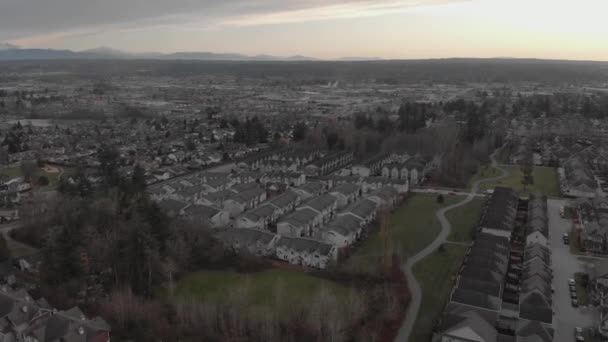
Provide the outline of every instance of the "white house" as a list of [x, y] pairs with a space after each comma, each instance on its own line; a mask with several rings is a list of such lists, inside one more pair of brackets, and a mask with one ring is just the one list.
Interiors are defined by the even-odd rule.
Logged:
[[322, 222], [322, 217], [319, 213], [308, 208], [298, 210], [280, 219], [277, 224], [277, 233], [282, 236], [291, 237], [296, 237], [311, 236], [314, 228], [321, 226]]
[[339, 248], [340, 248], [353, 244], [360, 236], [363, 222], [354, 216], [350, 215], [342, 215], [344, 216], [339, 216], [325, 227], [321, 228], [321, 239], [326, 242]]
[[361, 186], [356, 184], [348, 183], [344, 183], [332, 189], [329, 193], [333, 196], [337, 198], [338, 208], [342, 208], [356, 201], [356, 200], [361, 194]]

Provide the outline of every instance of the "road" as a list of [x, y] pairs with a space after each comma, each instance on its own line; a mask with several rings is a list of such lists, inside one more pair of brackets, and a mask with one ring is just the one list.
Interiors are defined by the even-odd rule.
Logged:
[[451, 231], [451, 224], [445, 216], [446, 211], [459, 207], [468, 203], [478, 196], [477, 192], [481, 183], [488, 182], [493, 182], [505, 178], [509, 175], [508, 171], [499, 167], [495, 159], [495, 155], [501, 150], [497, 149], [491, 156], [491, 166], [501, 171], [501, 175], [483, 179], [474, 182], [470, 193], [464, 193], [468, 197], [457, 203], [441, 209], [436, 212], [436, 216], [441, 225], [442, 230], [433, 242], [427, 246], [421, 251], [407, 260], [401, 267], [402, 270], [406, 275], [412, 298], [404, 321], [395, 339], [396, 342], [404, 342], [408, 340], [417, 318], [422, 299], [422, 292], [419, 284], [413, 272], [414, 266], [419, 262], [434, 252], [439, 246], [445, 242]]
[[574, 272], [585, 272], [584, 262], [580, 261], [576, 256], [571, 254], [568, 245], [564, 245], [562, 239], [563, 234], [569, 232], [572, 225], [570, 220], [561, 218], [559, 214], [559, 208], [565, 204], [565, 200], [560, 200], [548, 199], [548, 212], [550, 232], [550, 244], [552, 252], [553, 285], [554, 291], [553, 298], [554, 320], [555, 333], [553, 341], [560, 342], [573, 341], [573, 332], [575, 327], [591, 327], [598, 319], [596, 309], [591, 307], [583, 308], [582, 307], [576, 308], [572, 307], [570, 299], [568, 279], [574, 278]]
[[[438, 194], [448, 195], [463, 196], [467, 196], [471, 194], [472, 193], [460, 191], [454, 191], [442, 189], [426, 188], [415, 188], [410, 190], [411, 192], [416, 193]], [[475, 197], [484, 197], [487, 196], [483, 193], [473, 193], [474, 198]]]

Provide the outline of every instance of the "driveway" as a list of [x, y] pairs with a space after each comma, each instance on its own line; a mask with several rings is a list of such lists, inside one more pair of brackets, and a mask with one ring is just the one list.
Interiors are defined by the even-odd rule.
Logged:
[[550, 232], [550, 244], [552, 251], [553, 286], [555, 291], [553, 297], [553, 305], [555, 314], [554, 321], [555, 332], [553, 341], [560, 342], [573, 341], [575, 327], [592, 327], [598, 318], [596, 310], [592, 307], [582, 308], [584, 307], [575, 308], [571, 305], [569, 292], [568, 279], [574, 278], [574, 273], [585, 271], [584, 262], [582, 262], [575, 256], [570, 253], [568, 245], [564, 245], [562, 239], [563, 234], [569, 232], [571, 228], [571, 221], [560, 217], [559, 212], [559, 208], [565, 204], [565, 200], [560, 200], [548, 199], [548, 212]]

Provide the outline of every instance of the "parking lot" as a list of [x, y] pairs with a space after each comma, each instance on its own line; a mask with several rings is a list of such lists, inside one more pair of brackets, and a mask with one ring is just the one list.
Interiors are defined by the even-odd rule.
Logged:
[[592, 307], [582, 307], [574, 308], [571, 304], [568, 282], [569, 278], [574, 278], [575, 272], [585, 272], [584, 264], [575, 256], [570, 253], [568, 245], [564, 245], [562, 238], [563, 234], [569, 232], [571, 228], [571, 220], [560, 218], [559, 211], [560, 207], [565, 204], [565, 200], [550, 200], [548, 202], [548, 212], [550, 232], [550, 243], [552, 251], [553, 285], [554, 289], [553, 304], [555, 314], [554, 319], [554, 325], [555, 329], [554, 340], [556, 342], [574, 341], [574, 328], [578, 326], [585, 328], [591, 328], [598, 319], [598, 312]]

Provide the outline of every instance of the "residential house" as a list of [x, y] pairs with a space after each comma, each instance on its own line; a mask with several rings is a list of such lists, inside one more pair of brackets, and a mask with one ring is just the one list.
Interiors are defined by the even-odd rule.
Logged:
[[330, 194], [337, 198], [338, 208], [342, 208], [354, 202], [361, 196], [362, 190], [360, 185], [349, 183], [345, 183], [337, 186], [330, 190], [329, 194]]
[[485, 232], [498, 236], [510, 238], [515, 225], [515, 221], [519, 199], [518, 195], [512, 188], [496, 187], [493, 192], [490, 198], [487, 202], [483, 211], [480, 225], [480, 229]]
[[386, 186], [367, 194], [366, 198], [376, 203], [378, 207], [383, 206], [390, 208], [394, 208], [398, 202], [399, 198], [399, 194], [395, 188], [390, 186]]
[[375, 219], [378, 208], [378, 203], [373, 201], [369, 199], [362, 199], [347, 207], [337, 214], [338, 217], [345, 216], [351, 216], [357, 219], [361, 222], [361, 226], [365, 226], [371, 223]]
[[381, 177], [369, 177], [362, 180], [362, 184], [363, 192], [366, 193], [372, 191], [377, 190], [386, 186], [390, 186], [394, 188], [400, 194], [404, 194], [408, 193], [409, 189], [409, 179], [400, 179]]
[[306, 207], [306, 209], [298, 210], [281, 218], [277, 223], [277, 233], [282, 236], [289, 237], [297, 237], [312, 236], [313, 232], [313, 227], [320, 227], [322, 224], [321, 216], [315, 211]]
[[229, 212], [212, 207], [204, 205], [196, 204], [192, 204], [182, 209], [182, 215], [194, 223], [212, 228], [216, 228], [223, 227], [227, 226], [230, 220], [230, 216]]
[[302, 238], [293, 238], [282, 236], [276, 244], [276, 253], [275, 255], [278, 259], [286, 261], [291, 264], [322, 269], [326, 268], [331, 263], [337, 261], [337, 248], [329, 244], [310, 239]]
[[345, 247], [352, 244], [360, 238], [363, 222], [354, 216], [350, 215], [343, 215], [338, 217], [326, 226], [321, 228], [320, 233], [321, 240], [339, 248]]

